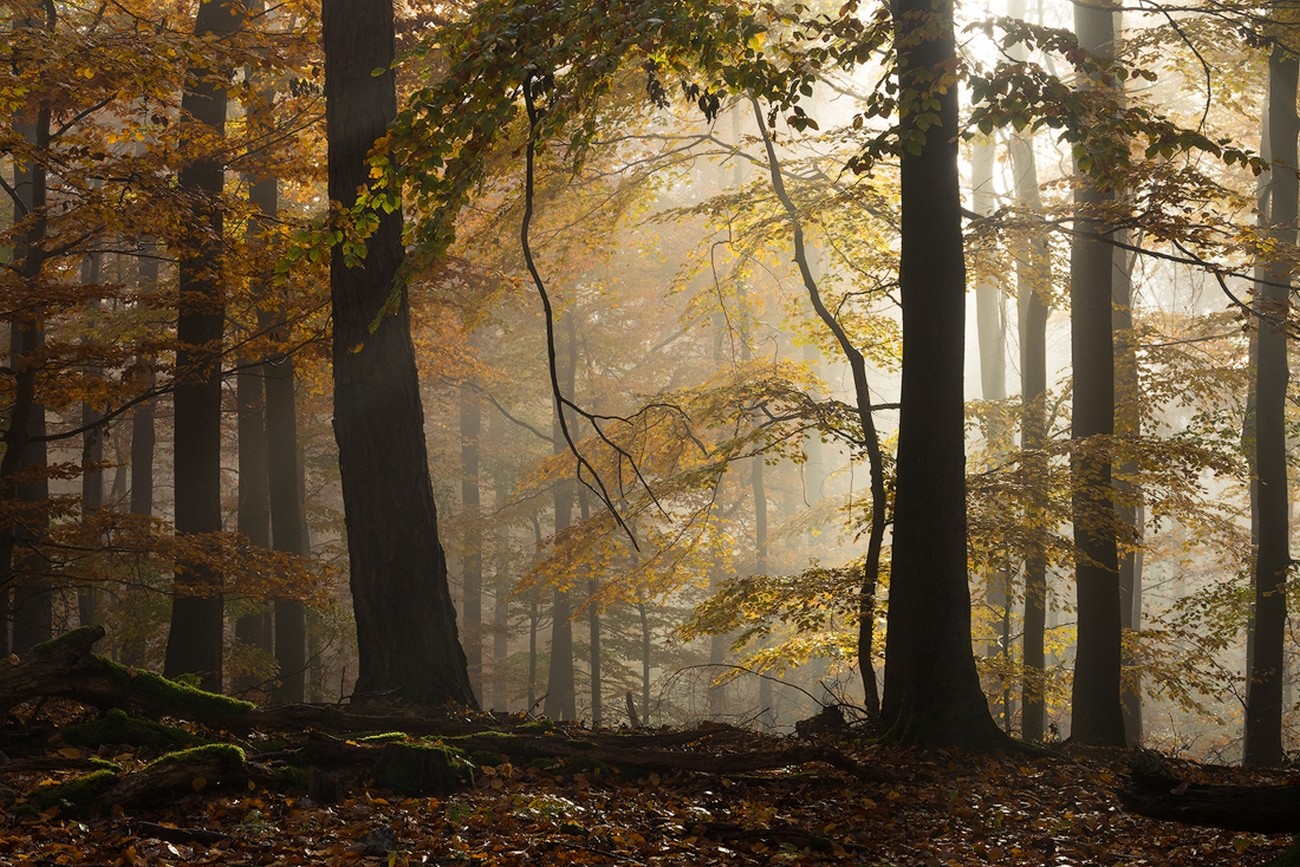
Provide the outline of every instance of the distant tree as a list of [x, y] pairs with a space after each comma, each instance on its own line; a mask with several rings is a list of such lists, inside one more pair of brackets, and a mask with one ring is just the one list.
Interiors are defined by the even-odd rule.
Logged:
[[[174, 392], [175, 524], [178, 535], [221, 532], [221, 368], [225, 313], [221, 266], [224, 214], [221, 199], [224, 182], [223, 155], [210, 147], [180, 170], [178, 183], [191, 202], [193, 225], [202, 229], [187, 233], [179, 244], [179, 292], [177, 314], [177, 372]], [[187, 558], [178, 562], [164, 673], [168, 675], [199, 674], [203, 688], [218, 691], [222, 688], [223, 626], [223, 578], [218, 564], [210, 558]], [[231, 69], [196, 66], [188, 72], [181, 107], [188, 120], [220, 139], [225, 130]], [[244, 5], [216, 0], [202, 0], [196, 15], [195, 34], [200, 39], [237, 32], [244, 20]]]
[[475, 704], [457, 631], [431, 487], [405, 286], [399, 273], [403, 263], [402, 210], [396, 192], [384, 191], [393, 207], [381, 208], [365, 240], [364, 259], [355, 254], [360, 227], [347, 216], [372, 176], [368, 155], [396, 115], [392, 0], [325, 0], [322, 11], [326, 68], [326, 124], [329, 154], [329, 193], [336, 227], [348, 240], [333, 246], [331, 259], [334, 383], [334, 427], [338, 446], [359, 657], [356, 700], [393, 696], [410, 701]]
[[[1281, 738], [1287, 611], [1286, 579], [1292, 564], [1289, 547], [1289, 505], [1285, 408], [1288, 382], [1287, 333], [1293, 261], [1279, 255], [1263, 267], [1263, 278], [1255, 288], [1256, 362], [1251, 385], [1254, 411], [1253, 442], [1246, 445], [1253, 453], [1256, 478], [1251, 488], [1257, 524], [1253, 570], [1254, 600], [1254, 627], [1246, 706], [1244, 760], [1251, 765], [1279, 765], [1285, 759]], [[1299, 63], [1293, 49], [1276, 41], [1271, 50], [1268, 68], [1269, 89], [1266, 128], [1273, 165], [1268, 184], [1268, 207], [1259, 213], [1260, 229], [1285, 248], [1297, 243], [1297, 136], [1300, 131], [1296, 108]]]
[[[1079, 627], [1072, 700], [1071, 737], [1080, 743], [1118, 746], [1125, 743], [1121, 698], [1121, 626], [1117, 544], [1115, 533], [1111, 438], [1114, 434], [1113, 251], [1106, 234], [1111, 231], [1100, 213], [1114, 197], [1113, 181], [1100, 181], [1081, 166], [1075, 191], [1076, 231], [1071, 250], [1071, 352], [1073, 375], [1072, 436], [1075, 444], [1072, 458], [1074, 526]], [[1076, 32], [1081, 46], [1105, 58], [1113, 55], [1115, 9], [1109, 4], [1075, 7]], [[1115, 88], [1112, 80], [1084, 80], [1084, 89]]]

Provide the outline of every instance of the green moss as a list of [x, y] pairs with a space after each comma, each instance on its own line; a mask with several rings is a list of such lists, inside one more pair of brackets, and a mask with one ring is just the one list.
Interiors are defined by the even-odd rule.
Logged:
[[543, 718], [522, 723], [517, 728], [517, 732], [533, 734], [554, 731], [556, 727], [554, 721]]
[[31, 648], [31, 653], [37, 655], [47, 655], [64, 645], [89, 647], [104, 635], [102, 627], [91, 625], [77, 628], [44, 642], [38, 643]]
[[358, 743], [377, 744], [396, 742], [403, 742], [409, 739], [408, 733], [397, 731], [383, 732], [360, 736], [356, 736], [355, 739]]
[[224, 743], [201, 745], [187, 749], [175, 751], [161, 756], [148, 764], [145, 769], [150, 769], [173, 765], [180, 765], [215, 760], [222, 772], [234, 773], [243, 768], [245, 763], [245, 754], [239, 747]]
[[139, 669], [129, 669], [104, 657], [98, 655], [94, 658], [103, 665], [110, 678], [116, 682], [128, 702], [133, 693], [154, 700], [160, 705], [170, 707], [175, 714], [197, 722], [220, 722], [245, 715], [255, 709], [255, 705], [249, 702], [210, 692]]
[[91, 748], [107, 744], [126, 744], [163, 751], [189, 747], [202, 743], [200, 739], [180, 728], [133, 718], [121, 709], [110, 709], [98, 719], [90, 722], [68, 726], [60, 730], [61, 738], [69, 744]]
[[275, 774], [281, 785], [289, 788], [308, 789], [309, 772], [307, 768], [295, 765], [286, 765], [275, 769]]
[[52, 807], [69, 807], [77, 809], [84, 808], [90, 801], [113, 785], [118, 780], [118, 775], [114, 770], [100, 769], [55, 785], [42, 786], [36, 789], [25, 803], [14, 811], [19, 813], [36, 814], [44, 812]]
[[463, 751], [445, 743], [392, 743], [383, 747], [375, 767], [377, 778], [400, 795], [445, 795], [464, 785], [472, 783], [475, 766]]

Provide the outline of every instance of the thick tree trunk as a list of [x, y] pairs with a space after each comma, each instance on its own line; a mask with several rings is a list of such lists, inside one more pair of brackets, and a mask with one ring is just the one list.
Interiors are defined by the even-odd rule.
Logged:
[[[362, 698], [395, 694], [406, 701], [474, 703], [447, 581], [445, 557], [438, 536], [405, 287], [398, 277], [404, 256], [401, 208], [380, 217], [363, 262], [350, 265], [340, 244], [331, 251], [331, 287], [333, 308], [334, 426], [339, 449], [352, 592], [357, 625], [360, 670], [355, 693]], [[369, 181], [368, 153], [396, 114], [393, 10], [391, 0], [325, 0], [322, 12], [326, 66], [326, 122], [329, 151], [329, 195], [346, 211], [355, 204], [358, 189]]]
[[[1114, 197], [1080, 171], [1075, 193], [1076, 231], [1071, 252], [1071, 303], [1073, 390], [1072, 431], [1072, 499], [1078, 608], [1078, 637], [1072, 699], [1071, 739], [1082, 744], [1124, 745], [1125, 739], [1121, 700], [1121, 619], [1110, 440], [1114, 433], [1114, 353], [1112, 323], [1113, 257], [1105, 223], [1095, 215]], [[1075, 7], [1076, 30], [1081, 46], [1103, 56], [1110, 56], [1114, 37], [1113, 8], [1105, 5]], [[1081, 86], [1088, 88], [1114, 87], [1113, 82], [1088, 82]]]
[[[894, 5], [902, 112], [900, 133], [905, 144], [901, 161], [902, 203], [900, 286], [903, 315], [903, 349], [896, 492], [887, 634], [883, 717], [892, 740], [915, 744], [984, 747], [1005, 742], [993, 721], [979, 683], [971, 646], [970, 598], [967, 577], [963, 375], [964, 371], [966, 282], [960, 214], [961, 200], [957, 161], [957, 88], [952, 78], [956, 60], [951, 3], [899, 0]], [[916, 119], [922, 102], [935, 104], [938, 122], [922, 128]]]
[[[44, 308], [39, 297], [46, 256], [47, 212], [47, 174], [43, 163], [14, 161], [14, 221], [21, 225], [10, 264], [32, 296], [25, 310], [11, 318], [11, 370], [15, 381], [4, 438], [5, 452], [0, 462], [0, 504], [7, 513], [0, 527], [0, 588], [9, 594], [10, 650], [21, 654], [53, 636], [52, 593], [43, 575], [44, 567], [32, 546], [48, 532], [48, 478], [42, 473], [39, 478], [22, 481], [16, 476], [26, 468], [47, 466], [45, 408], [38, 398], [37, 378], [44, 341]], [[51, 111], [47, 105], [36, 103], [21, 108], [13, 126], [38, 154], [49, 150], [51, 130]], [[46, 20], [25, 17], [16, 22], [17, 27], [55, 29], [56, 19], [53, 5], [49, 6]]]
[[[175, 532], [183, 535], [221, 532], [221, 372], [225, 306], [221, 275], [224, 165], [215, 154], [196, 160], [180, 170], [179, 185], [192, 201], [194, 225], [203, 229], [191, 233], [180, 248], [176, 375], [174, 392]], [[168, 676], [197, 673], [205, 690], [220, 691], [222, 684], [223, 622], [222, 573], [212, 557], [178, 562], [164, 673]], [[190, 69], [182, 102], [182, 112], [217, 136], [224, 135], [231, 69]], [[197, 12], [195, 30], [197, 38], [234, 33], [242, 24], [244, 13], [240, 4], [203, 0]]]
[[[1277, 765], [1285, 759], [1281, 739], [1287, 600], [1285, 580], [1291, 563], [1289, 548], [1289, 510], [1285, 408], [1288, 377], [1286, 334], [1292, 264], [1284, 255], [1268, 265], [1267, 280], [1256, 286], [1257, 356], [1253, 386], [1256, 482], [1252, 489], [1258, 526], [1254, 571], [1254, 639], [1247, 691], [1244, 760], [1249, 765]], [[1296, 111], [1298, 67], [1297, 56], [1278, 43], [1270, 53], [1268, 133], [1273, 164], [1270, 182], [1270, 208], [1264, 227], [1270, 237], [1285, 246], [1297, 243], [1297, 135], [1300, 128]]]

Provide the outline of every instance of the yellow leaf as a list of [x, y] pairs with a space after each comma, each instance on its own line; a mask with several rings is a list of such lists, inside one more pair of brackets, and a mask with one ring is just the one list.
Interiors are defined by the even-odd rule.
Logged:
[[207, 781], [205, 777], [200, 776], [193, 779], [191, 785], [195, 792], [201, 791], [205, 788]]

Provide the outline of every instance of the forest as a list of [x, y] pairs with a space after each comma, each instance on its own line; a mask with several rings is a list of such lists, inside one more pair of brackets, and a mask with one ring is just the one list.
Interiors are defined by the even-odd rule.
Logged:
[[1300, 392], [1289, 376], [1300, 320], [1291, 299], [1300, 250], [1300, 20], [1290, 4], [1024, 1], [613, 0], [0, 0], [0, 356], [0, 864], [543, 864], [1300, 864], [1300, 790], [1288, 774], [1300, 747], [1300, 646], [1289, 613]]

